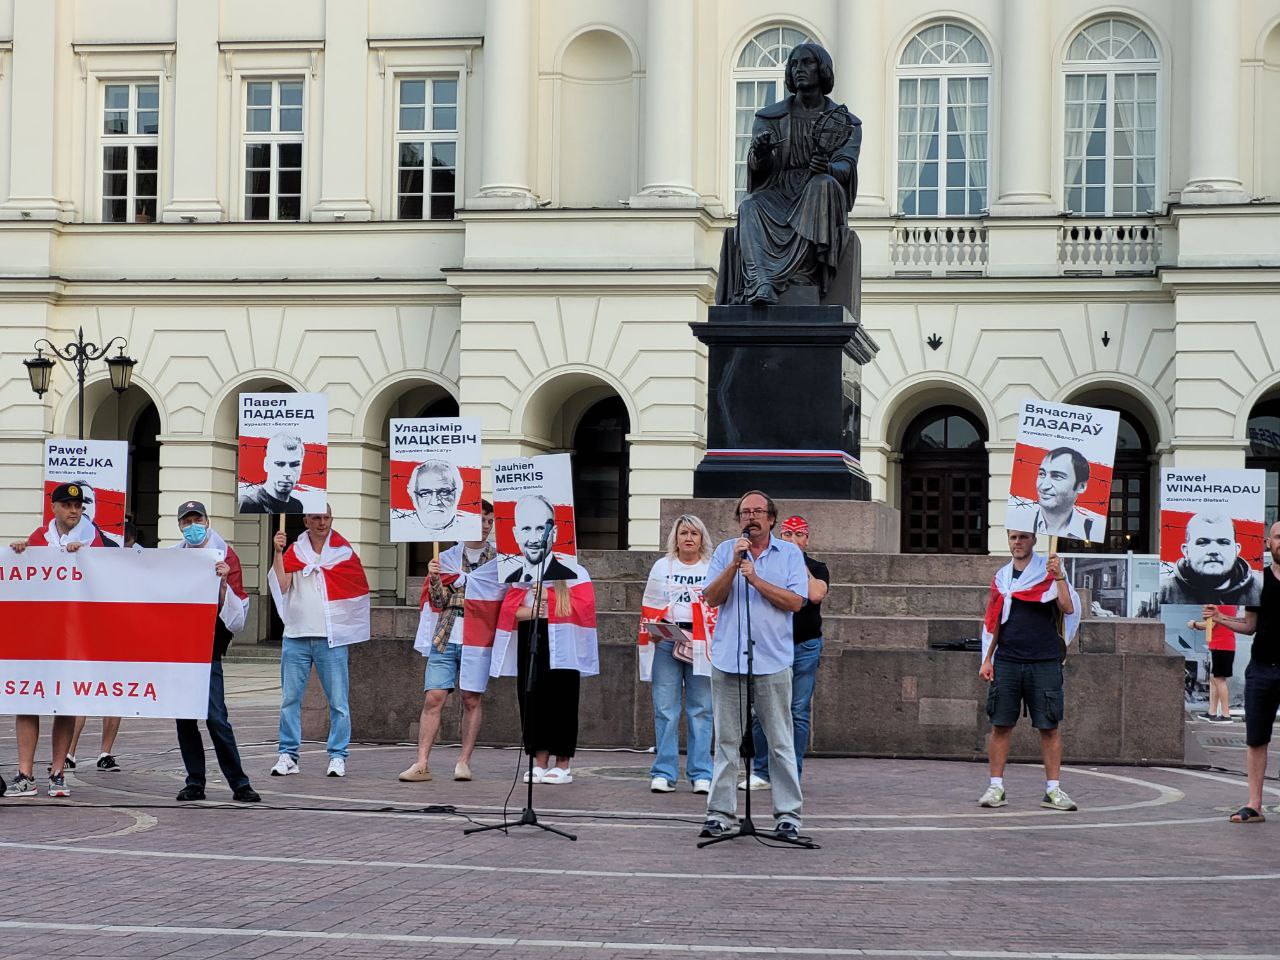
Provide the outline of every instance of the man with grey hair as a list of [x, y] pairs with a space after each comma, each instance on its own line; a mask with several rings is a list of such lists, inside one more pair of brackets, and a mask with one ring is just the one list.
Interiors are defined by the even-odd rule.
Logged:
[[1188, 521], [1180, 558], [1171, 569], [1161, 574], [1160, 604], [1209, 604], [1255, 606], [1261, 602], [1262, 578], [1260, 572], [1252, 570], [1240, 553], [1232, 518], [1216, 512], [1204, 512], [1195, 515]]
[[443, 534], [453, 529], [457, 515], [457, 506], [462, 484], [460, 474], [456, 467], [444, 460], [434, 459], [419, 464], [412, 472], [407, 487], [418, 521], [431, 534]]
[[298, 436], [287, 433], [277, 433], [269, 438], [266, 448], [263, 465], [266, 478], [263, 484], [242, 484], [239, 499], [239, 512], [251, 514], [302, 514], [304, 510], [302, 502], [291, 494], [301, 477], [303, 462], [305, 458], [305, 446]]

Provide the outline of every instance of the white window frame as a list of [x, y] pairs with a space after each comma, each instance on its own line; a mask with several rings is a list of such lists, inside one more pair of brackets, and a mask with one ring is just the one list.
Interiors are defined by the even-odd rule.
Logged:
[[[406, 222], [449, 222], [456, 219], [456, 211], [462, 206], [463, 188], [462, 148], [464, 83], [460, 71], [405, 71], [395, 71], [392, 81], [391, 139], [390, 192], [390, 219]], [[433, 127], [433, 96], [436, 82], [454, 83], [454, 101], [455, 121], [453, 129], [402, 129], [400, 124], [402, 103], [401, 96], [403, 85], [412, 82], [424, 82], [424, 127]], [[431, 202], [430, 177], [431, 144], [452, 143], [454, 150], [454, 182], [453, 197], [454, 215], [448, 218], [433, 218], [430, 213]], [[401, 144], [423, 144], [423, 167], [422, 216], [417, 218], [400, 216], [400, 152]]]
[[[1161, 185], [1164, 174], [1162, 159], [1166, 147], [1167, 121], [1165, 115], [1162, 47], [1149, 27], [1136, 19], [1118, 15], [1098, 19], [1082, 24], [1071, 32], [1063, 51], [1059, 104], [1062, 120], [1058, 171], [1062, 192], [1062, 209], [1071, 217], [1147, 217], [1158, 211], [1162, 195]], [[1126, 75], [1134, 76], [1135, 90], [1138, 76], [1151, 76], [1154, 87], [1151, 112], [1154, 119], [1152, 167], [1152, 178], [1150, 182], [1151, 210], [1115, 211], [1116, 128], [1115, 117], [1117, 78]], [[1086, 99], [1078, 101], [1087, 106], [1087, 86], [1089, 76], [1102, 76], [1104, 85], [1103, 101], [1105, 116], [1103, 168], [1104, 176], [1101, 184], [1092, 184], [1086, 179], [1088, 162], [1088, 140], [1086, 136], [1081, 171], [1081, 210], [1070, 209], [1070, 192], [1077, 188], [1068, 182], [1067, 171], [1068, 158], [1067, 145], [1069, 133], [1067, 88], [1071, 77], [1081, 76]], [[1069, 48], [1081, 34], [1099, 22], [1118, 21], [1140, 30], [1151, 44], [1155, 52], [1154, 58], [1090, 60], [1069, 59]], [[1102, 211], [1089, 211], [1086, 207], [1090, 186], [1102, 188], [1104, 200]], [[1134, 162], [1134, 174], [1129, 189], [1137, 186], [1137, 155], [1123, 158]], [[1082, 109], [1082, 122], [1088, 122], [1088, 118]]]
[[[111, 224], [156, 223], [161, 219], [162, 184], [161, 175], [163, 166], [161, 146], [165, 112], [163, 79], [158, 76], [99, 76], [97, 80], [97, 90], [95, 119], [96, 141], [96, 193], [98, 221]], [[107, 220], [105, 206], [107, 202], [105, 152], [109, 148], [125, 148], [127, 158], [124, 173], [126, 180], [125, 206], [126, 216], [123, 220]], [[155, 194], [150, 196], [155, 206], [155, 212], [150, 221], [138, 221], [136, 212], [138, 167], [136, 160], [138, 147], [154, 147], [156, 152], [156, 169], [142, 172], [155, 176]], [[105, 129], [107, 87], [123, 86], [128, 87], [127, 132], [123, 134], [108, 134]], [[154, 86], [156, 90], [156, 132], [150, 135], [137, 132], [138, 97], [139, 87]], [[118, 195], [111, 193], [110, 198], [119, 199]]]
[[[966, 23], [948, 20], [927, 23], [912, 31], [899, 53], [894, 77], [893, 206], [895, 214], [913, 219], [966, 219], [983, 217], [989, 210], [991, 200], [992, 166], [993, 65], [990, 45], [982, 34]], [[985, 124], [986, 157], [980, 161], [964, 158], [966, 184], [971, 163], [980, 162], [985, 166], [985, 183], [981, 189], [984, 195], [982, 206], [975, 210], [969, 209], [969, 193], [975, 188], [964, 186], [966, 212], [954, 214], [947, 212], [947, 168], [949, 161], [949, 129], [948, 88], [953, 81], [986, 80]], [[901, 141], [902, 80], [919, 81], [938, 80], [938, 123], [934, 131], [938, 145], [938, 156], [928, 164], [936, 166], [938, 173], [937, 183], [931, 188], [937, 199], [937, 213], [907, 213], [902, 209], [901, 164], [914, 162], [921, 171], [926, 165], [919, 157], [910, 162], [902, 158]], [[973, 36], [981, 45], [986, 56], [986, 63], [961, 62], [905, 65], [902, 61], [910, 44], [926, 30], [938, 26], [958, 28]], [[977, 105], [967, 104], [966, 119], [970, 109]], [[918, 195], [921, 191], [918, 185], [913, 191]]]
[[[240, 76], [239, 114], [240, 118], [238, 200], [241, 221], [253, 223], [285, 223], [302, 222], [307, 219], [307, 142], [309, 91], [305, 73], [244, 74]], [[268, 191], [268, 218], [249, 218], [249, 197], [264, 194], [249, 194], [247, 178], [250, 169], [263, 169], [248, 166], [248, 146], [257, 144], [269, 144], [271, 154]], [[298, 218], [279, 219], [279, 177], [281, 170], [279, 159], [279, 146], [297, 144], [299, 151]], [[248, 127], [251, 114], [258, 111], [249, 104], [249, 93], [252, 84], [271, 84], [270, 131], [250, 131]], [[301, 131], [281, 131], [279, 117], [282, 107], [299, 110]], [[301, 102], [297, 105], [283, 105], [280, 96], [281, 84], [296, 84], [301, 86]]]
[[[811, 28], [798, 22], [774, 22], [760, 24], [753, 28], [736, 47], [731, 60], [728, 101], [728, 128], [727, 181], [725, 196], [728, 210], [736, 210], [739, 202], [737, 181], [738, 171], [743, 162], [737, 159], [737, 147], [740, 136], [737, 129], [738, 115], [737, 95], [739, 83], [774, 83], [774, 96], [772, 102], [780, 99], [787, 94], [785, 87], [785, 59], [778, 65], [766, 67], [739, 67], [738, 63], [750, 44], [771, 31], [793, 30], [802, 35], [803, 39], [797, 42], [822, 42]], [[749, 128], [744, 135], [749, 141], [750, 133]]]

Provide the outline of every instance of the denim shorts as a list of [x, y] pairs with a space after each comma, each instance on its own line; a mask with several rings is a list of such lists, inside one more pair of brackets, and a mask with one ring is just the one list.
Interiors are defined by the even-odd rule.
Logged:
[[1245, 676], [1246, 744], [1251, 747], [1265, 746], [1271, 742], [1273, 728], [1280, 706], [1280, 666], [1268, 664], [1254, 660], [1247, 666]]
[[458, 684], [461, 660], [462, 644], [447, 644], [442, 652], [432, 647], [427, 662], [425, 676], [424, 691], [437, 690], [453, 690]]
[[1064, 702], [1062, 665], [1059, 661], [1015, 662], [996, 659], [994, 663], [994, 678], [989, 687], [986, 711], [993, 726], [1014, 727], [1024, 706], [1034, 728], [1042, 730], [1056, 729], [1063, 718]]

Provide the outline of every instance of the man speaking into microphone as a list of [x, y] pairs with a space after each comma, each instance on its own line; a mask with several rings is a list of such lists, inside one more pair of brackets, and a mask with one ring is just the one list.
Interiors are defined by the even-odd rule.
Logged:
[[769, 743], [773, 811], [777, 835], [795, 840], [801, 825], [802, 798], [794, 747], [791, 710], [794, 649], [792, 615], [802, 607], [808, 592], [808, 577], [802, 551], [792, 543], [771, 536], [778, 515], [775, 503], [761, 491], [750, 491], [741, 497], [734, 513], [743, 528], [740, 538], [721, 542], [713, 554], [703, 587], [704, 600], [719, 610], [711, 645], [713, 712], [716, 740], [712, 783], [702, 837], [713, 838], [729, 832], [736, 822], [739, 749], [750, 718], [746, 716], [746, 675], [748, 671], [748, 633], [753, 643], [754, 709]]

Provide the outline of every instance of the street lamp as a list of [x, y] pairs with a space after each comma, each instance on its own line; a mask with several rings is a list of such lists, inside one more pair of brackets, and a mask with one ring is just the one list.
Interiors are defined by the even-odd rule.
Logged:
[[[69, 343], [61, 350], [46, 339], [37, 340], [34, 346], [37, 352], [35, 357], [22, 361], [26, 367], [32, 389], [40, 398], [49, 390], [54, 362], [52, 358], [44, 355], [45, 350], [75, 366], [78, 387], [79, 438], [84, 439], [84, 405], [83, 401], [86, 370], [88, 363], [105, 357], [113, 390], [120, 395], [129, 388], [135, 360], [123, 354], [128, 342], [122, 337], [114, 337], [100, 348], [94, 343], [85, 341], [82, 327], [77, 332], [77, 339]], [[111, 357], [106, 356], [112, 346], [118, 346], [119, 354]]]

